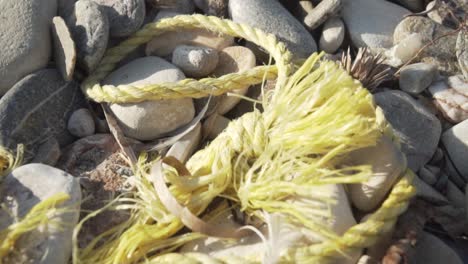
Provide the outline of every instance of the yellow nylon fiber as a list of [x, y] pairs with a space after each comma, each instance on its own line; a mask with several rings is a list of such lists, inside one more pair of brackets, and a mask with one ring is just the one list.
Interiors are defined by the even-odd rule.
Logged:
[[[148, 25], [118, 46], [109, 50], [95, 72], [82, 83], [82, 91], [95, 102], [125, 103], [188, 97], [198, 98], [210, 95], [219, 95], [232, 90], [259, 83], [263, 80], [265, 75], [269, 78], [278, 78], [275, 90], [264, 102], [264, 112], [253, 111], [230, 123], [229, 127], [204, 149], [199, 151], [188, 161], [187, 167], [194, 177], [179, 178], [174, 172], [164, 171], [172, 194], [195, 214], [200, 215], [220, 193], [240, 203], [242, 210], [253, 211], [258, 209], [283, 213], [292, 219], [300, 221], [308, 228], [326, 237], [325, 242], [303, 247], [290, 249], [282, 262], [325, 263], [348, 249], [363, 249], [373, 244], [380, 235], [392, 228], [400, 214], [405, 211], [415, 190], [411, 183], [414, 175], [409, 169], [396, 184], [383, 204], [368, 220], [352, 227], [341, 237], [330, 234], [321, 226], [303, 215], [297, 208], [286, 208], [284, 200], [273, 204], [264, 201], [280, 198], [283, 190], [292, 193], [301, 185], [290, 186], [281, 172], [293, 170], [299, 175], [296, 179], [302, 184], [348, 183], [364, 181], [365, 168], [351, 168], [360, 172], [349, 178], [350, 171], [336, 169], [341, 156], [357, 148], [369, 146], [375, 143], [379, 135], [385, 134], [393, 137], [391, 129], [373, 103], [371, 95], [333, 62], [319, 62], [319, 55], [313, 55], [293, 74], [292, 54], [273, 36], [248, 26], [217, 18], [198, 15], [190, 15], [166, 19]], [[192, 28], [204, 28], [218, 33], [246, 39], [264, 48], [275, 60], [276, 66], [261, 66], [248, 71], [215, 78], [207, 78], [199, 80], [187, 79], [180, 82], [136, 87], [129, 85], [99, 85], [100, 81], [113, 70], [118, 62], [137, 47], [165, 32]], [[117, 241], [97, 249], [87, 248], [79, 256], [85, 259], [74, 258], [75, 262], [102, 263], [131, 263], [139, 261], [149, 252], [154, 252], [166, 245], [165, 241], [184, 227], [181, 221], [167, 213], [161, 203], [157, 201], [150, 206], [157, 208], [157, 224], [149, 224], [143, 221], [127, 229]], [[154, 256], [150, 263], [163, 263], [177, 260], [183, 263], [195, 263], [203, 261], [219, 262], [204, 255], [170, 253]], [[264, 192], [269, 183], [274, 183], [276, 192]]]

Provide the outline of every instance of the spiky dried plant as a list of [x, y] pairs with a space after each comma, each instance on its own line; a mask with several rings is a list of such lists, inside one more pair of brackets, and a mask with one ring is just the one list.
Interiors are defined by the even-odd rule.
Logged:
[[354, 78], [360, 81], [364, 87], [373, 92], [382, 82], [392, 79], [392, 74], [391, 67], [383, 63], [385, 60], [381, 54], [374, 55], [366, 48], [359, 48], [355, 58], [353, 60], [351, 54], [349, 47], [347, 52], [342, 54], [340, 65]]

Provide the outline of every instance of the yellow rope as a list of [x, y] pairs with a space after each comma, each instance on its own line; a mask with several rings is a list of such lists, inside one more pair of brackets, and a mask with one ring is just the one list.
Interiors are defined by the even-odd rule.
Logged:
[[[275, 91], [263, 116], [257, 112], [250, 113], [232, 122], [226, 130], [206, 148], [195, 154], [187, 164], [188, 168], [195, 174], [203, 175], [208, 172], [220, 174], [225, 173], [222, 180], [213, 176], [209, 187], [216, 190], [205, 198], [206, 193], [199, 191], [192, 197], [185, 197], [199, 203], [186, 205], [199, 215], [208, 205], [199, 201], [209, 201], [226, 188], [226, 184], [231, 181], [231, 173], [236, 170], [233, 157], [243, 156], [246, 166], [248, 157], [260, 157], [266, 143], [265, 135], [273, 123], [281, 119], [281, 111], [288, 111], [289, 102], [282, 102], [281, 97], [288, 95], [288, 81], [293, 69], [290, 52], [271, 35], [254, 28], [227, 20], [199, 15], [190, 16], [179, 16], [148, 25], [117, 47], [110, 49], [95, 72], [82, 83], [82, 90], [87, 96], [97, 102], [124, 103], [163, 99], [187, 97], [203, 97], [210, 94], [219, 95], [225, 92], [261, 82], [265, 75], [269, 78], [279, 77]], [[262, 47], [271, 54], [277, 65], [273, 67], [262, 66], [242, 73], [231, 74], [218, 78], [207, 78], [199, 80], [187, 79], [179, 82], [137, 87], [130, 85], [122, 85], [116, 86], [99, 84], [115, 67], [118, 62], [137, 47], [165, 32], [181, 29], [192, 29], [203, 28], [222, 34], [243, 38]], [[400, 214], [405, 211], [415, 190], [411, 184], [414, 174], [409, 169], [394, 187], [382, 206], [365, 222], [353, 226], [341, 237], [328, 240], [322, 243], [290, 250], [289, 261], [297, 261], [323, 263], [349, 249], [363, 249], [373, 244], [379, 235], [392, 228]], [[391, 128], [386, 122], [380, 112], [376, 110], [377, 121], [384, 134], [393, 135]], [[194, 256], [178, 255], [181, 260], [194, 260]], [[177, 186], [173, 182], [172, 191], [178, 191]], [[306, 255], [309, 259], [299, 259]], [[325, 154], [323, 162], [328, 160]], [[247, 149], [251, 153], [244, 153]], [[201, 199], [194, 199], [199, 195]], [[360, 94], [364, 98], [366, 94]]]

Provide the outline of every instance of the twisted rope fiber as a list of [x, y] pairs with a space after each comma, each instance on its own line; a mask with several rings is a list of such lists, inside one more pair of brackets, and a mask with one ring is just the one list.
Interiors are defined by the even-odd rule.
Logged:
[[[236, 120], [206, 148], [196, 153], [186, 165], [194, 175], [208, 171], [224, 177], [209, 176], [210, 181], [206, 185], [216, 190], [207, 197], [205, 192], [197, 191], [187, 206], [196, 214], [203, 212], [209, 204], [201, 201], [210, 201], [223, 191], [234, 176], [236, 169], [246, 173], [245, 167], [249, 165], [249, 160], [261, 157], [271, 138], [265, 136], [273, 125], [280, 122], [284, 104], [289, 107], [289, 102], [284, 102], [280, 99], [289, 93], [287, 83], [292, 71], [291, 55], [273, 35], [266, 34], [259, 30], [227, 20], [199, 15], [179, 16], [148, 25], [119, 46], [109, 50], [96, 71], [83, 83], [82, 88], [86, 95], [97, 102], [122, 103], [185, 97], [203, 97], [210, 94], [218, 95], [239, 87], [260, 82], [266, 72], [269, 78], [279, 75], [275, 91], [266, 108], [264, 116], [258, 112], [249, 113]], [[232, 74], [218, 78], [206, 78], [199, 81], [189, 79], [173, 84], [150, 85], [143, 87], [136, 87], [128, 85], [112, 86], [102, 86], [98, 83], [114, 69], [118, 61], [140, 45], [163, 33], [182, 28], [186, 29], [203, 28], [220, 33], [242, 38], [251, 41], [267, 50], [275, 58], [276, 67], [257, 67], [247, 72]], [[410, 170], [406, 170], [405, 174], [395, 185], [387, 198], [379, 209], [366, 221], [352, 227], [340, 237], [333, 238], [321, 243], [290, 250], [288, 262], [300, 261], [314, 263], [325, 263], [348, 249], [362, 249], [373, 244], [379, 235], [391, 229], [395, 223], [399, 215], [405, 211], [415, 190], [411, 183], [414, 175]], [[177, 193], [182, 189], [186, 191], [196, 187], [178, 185], [172, 181], [171, 191]], [[317, 62], [319, 56], [313, 55], [309, 63], [313, 65]], [[234, 164], [236, 156], [244, 156], [238, 164]], [[183, 228], [181, 222], [177, 220], [171, 224]], [[306, 78], [320, 78], [312, 72]], [[307, 260], [296, 257], [308, 255]], [[325, 66], [334, 69], [332, 64], [324, 64]], [[337, 78], [341, 78], [341, 72], [337, 71]], [[189, 255], [180, 255], [181, 260]], [[250, 203], [241, 201], [243, 206]], [[172, 232], [161, 237], [168, 237]], [[386, 130], [385, 133], [393, 133]], [[245, 150], [251, 151], [245, 154]], [[194, 256], [188, 257], [193, 260]]]

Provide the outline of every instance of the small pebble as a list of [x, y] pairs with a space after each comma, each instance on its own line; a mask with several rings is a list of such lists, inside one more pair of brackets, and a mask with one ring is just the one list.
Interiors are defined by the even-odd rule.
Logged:
[[55, 166], [61, 155], [61, 152], [60, 147], [58, 141], [54, 138], [52, 137], [45, 142], [41, 144], [39, 148], [35, 157], [31, 163], [40, 163], [51, 166]]
[[92, 0], [101, 5], [106, 13], [110, 23], [110, 35], [113, 37], [125, 37], [130, 35], [137, 31], [142, 25], [145, 17], [145, 0]]
[[293, 14], [299, 21], [304, 22], [305, 17], [312, 11], [314, 7], [312, 2], [309, 0], [302, 0], [297, 2], [297, 4]]
[[405, 66], [401, 69], [399, 83], [401, 89], [406, 92], [413, 94], [418, 94], [425, 90], [436, 78], [438, 73], [436, 66], [424, 63], [416, 63], [409, 65]]
[[229, 124], [231, 120], [221, 115], [215, 113], [208, 118], [206, 120], [203, 124], [203, 134], [207, 139], [211, 140], [217, 137]]
[[308, 15], [304, 18], [304, 23], [309, 30], [313, 30], [317, 28], [321, 25], [333, 15], [337, 14], [341, 10], [342, 0], [322, 0], [318, 5], [314, 7]]
[[449, 129], [443, 133], [442, 137], [442, 141], [449, 155], [455, 166], [462, 175], [468, 175], [468, 164], [467, 160], [468, 154], [468, 120], [466, 120]]
[[188, 76], [197, 78], [204, 77], [211, 73], [215, 68], [218, 63], [218, 53], [215, 49], [194, 46], [180, 45], [182, 46], [177, 46], [173, 52], [172, 59], [172, 63], [177, 66]]
[[64, 79], [68, 81], [72, 79], [75, 67], [76, 59], [76, 53], [75, 44], [73, 40], [69, 30], [63, 18], [59, 17], [54, 17], [52, 21], [52, 34], [54, 42], [54, 60], [59, 71]]
[[399, 67], [404, 64], [411, 60], [424, 45], [425, 45], [423, 41], [423, 36], [417, 33], [413, 33], [408, 36], [390, 49], [390, 50], [386, 52], [387, 55], [390, 59], [389, 64], [395, 67]]
[[88, 109], [84, 108], [83, 108], [76, 110], [71, 116], [68, 121], [68, 123], [67, 127], [69, 132], [73, 135], [80, 138], [89, 136], [94, 134], [95, 132], [95, 123], [93, 117], [91, 113]]
[[439, 81], [432, 84], [428, 89], [432, 95], [434, 99], [434, 103], [439, 110], [448, 121], [455, 123], [459, 123], [467, 119], [468, 119], [468, 97], [456, 89], [452, 88], [446, 81]]
[[335, 53], [343, 42], [345, 34], [345, 26], [342, 20], [338, 17], [333, 17], [326, 21], [323, 27], [322, 35], [320, 39], [319, 44], [320, 49], [328, 53]]

